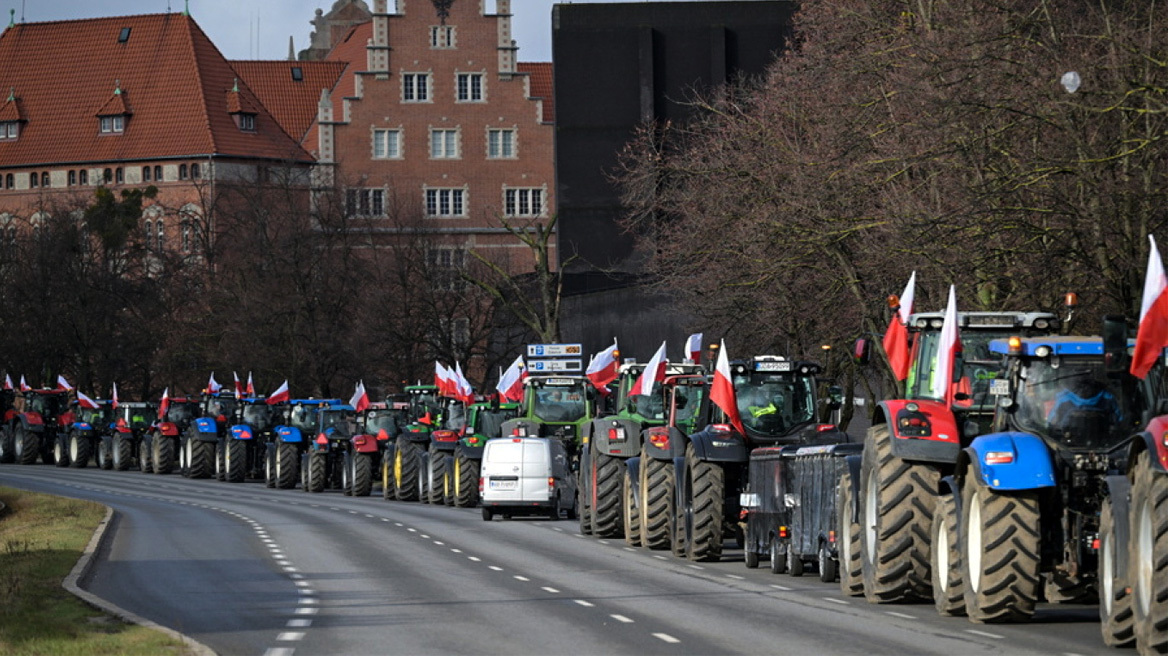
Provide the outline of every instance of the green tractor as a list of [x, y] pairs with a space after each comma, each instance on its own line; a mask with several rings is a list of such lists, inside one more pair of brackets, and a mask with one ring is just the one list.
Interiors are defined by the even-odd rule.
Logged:
[[589, 424], [597, 414], [596, 391], [592, 384], [586, 377], [577, 375], [532, 375], [524, 381], [524, 398], [520, 404], [518, 416], [502, 423], [501, 436], [514, 437], [540, 437], [561, 439], [566, 449], [574, 472], [578, 469], [581, 456], [587, 446], [585, 435]]
[[475, 507], [479, 499], [478, 485], [480, 466], [486, 442], [490, 439], [501, 437], [503, 424], [507, 421], [518, 417], [520, 403], [500, 403], [496, 402], [472, 404], [468, 409], [466, 427], [454, 450], [452, 469], [448, 467], [446, 471], [450, 472], [443, 486], [448, 492], [447, 504], [459, 507]]
[[[396, 439], [387, 441], [382, 457], [382, 478], [384, 489], [383, 496], [387, 499], [395, 498], [404, 501], [428, 501], [426, 483], [430, 470], [426, 456], [433, 440], [433, 433], [449, 428], [444, 419], [450, 415], [452, 410], [462, 410], [461, 402], [451, 398], [439, 396], [438, 387], [431, 385], [415, 385], [404, 388], [407, 398], [407, 423]], [[422, 465], [426, 465], [425, 473]]]

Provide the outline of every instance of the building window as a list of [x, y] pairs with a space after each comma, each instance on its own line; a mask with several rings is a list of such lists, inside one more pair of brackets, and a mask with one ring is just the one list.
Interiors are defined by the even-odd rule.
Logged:
[[445, 26], [432, 26], [430, 29], [430, 38], [431, 48], [455, 48], [455, 30], [454, 26]]
[[50, 187], [50, 174], [47, 172], [43, 172], [41, 175], [41, 186], [46, 188]]
[[5, 186], [10, 189], [14, 188], [14, 174], [10, 173], [5, 175]]
[[190, 165], [190, 172], [191, 178], [197, 180], [201, 178], [201, 173], [200, 166], [197, 162]]
[[184, 221], [181, 226], [181, 246], [183, 254], [191, 252], [191, 226], [189, 221]]
[[479, 102], [483, 101], [483, 87], [484, 75], [480, 73], [461, 73], [457, 75], [457, 100], [461, 102]]
[[426, 215], [430, 217], [461, 217], [466, 215], [465, 200], [465, 189], [427, 189], [425, 193], [426, 209]]
[[542, 215], [544, 211], [543, 204], [543, 190], [536, 188], [531, 189], [505, 189], [504, 212], [505, 216], [522, 217], [537, 217]]
[[121, 133], [124, 131], [125, 117], [121, 115], [115, 116], [106, 116], [100, 117], [100, 130], [102, 134]]
[[79, 184], [84, 185], [89, 185], [89, 177], [87, 169], [83, 169], [78, 172], [79, 180]]
[[397, 159], [401, 158], [401, 130], [379, 129], [373, 129], [373, 159]]
[[458, 130], [436, 129], [431, 131], [431, 150], [430, 155], [432, 159], [453, 159], [458, 157]]
[[164, 251], [165, 241], [164, 224], [162, 219], [160, 217], [156, 223], [156, 250], [160, 252]]
[[34, 188], [38, 187], [39, 183], [39, 175], [36, 172], [30, 173], [30, 188]]
[[142, 174], [142, 179], [145, 183], [151, 181], [151, 166], [143, 166], [141, 174]]
[[515, 140], [515, 129], [490, 129], [488, 132], [488, 158], [493, 159], [510, 159], [516, 157]]
[[118, 185], [124, 183], [124, 173], [123, 168], [117, 167], [115, 170], [115, 181]]
[[179, 180], [186, 180], [188, 177], [188, 168], [186, 164], [180, 164], [178, 176]]
[[154, 179], [157, 183], [163, 181], [163, 172], [162, 168], [159, 164], [158, 166], [154, 166]]
[[8, 121], [6, 122], [0, 122], [0, 140], [13, 140], [17, 138], [19, 133], [19, 121]]
[[291, 68], [291, 76], [293, 81], [299, 82], [304, 80], [303, 68], [298, 66]]
[[150, 220], [146, 220], [144, 224], [144, 242], [147, 249], [150, 249], [152, 246], [153, 234], [153, 225]]
[[240, 130], [243, 131], [254, 132], [256, 129], [256, 120], [255, 122], [256, 115], [247, 113], [239, 113], [241, 114], [236, 114], [237, 124]]
[[361, 216], [370, 217], [379, 217], [385, 215], [385, 191], [381, 189], [348, 189], [346, 197], [346, 208], [348, 216], [353, 217]]
[[429, 99], [429, 75], [425, 73], [408, 73], [402, 75], [403, 83], [403, 93], [402, 97], [404, 102], [427, 102]]
[[465, 287], [465, 281], [461, 278], [461, 273], [465, 267], [466, 253], [464, 248], [444, 247], [433, 247], [428, 252], [428, 262], [431, 268], [433, 286], [437, 289], [447, 291], [462, 291]]

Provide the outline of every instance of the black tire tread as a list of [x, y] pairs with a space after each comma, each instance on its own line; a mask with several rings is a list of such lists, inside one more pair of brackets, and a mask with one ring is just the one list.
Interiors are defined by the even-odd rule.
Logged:
[[[1037, 494], [1033, 491], [1011, 492], [997, 492], [982, 486], [976, 481], [967, 481], [963, 490], [962, 566], [964, 571], [966, 613], [972, 621], [980, 623], [999, 623], [1026, 621], [1032, 618], [1041, 587], [1040, 564], [1040, 514]], [[970, 506], [976, 502], [975, 495], [984, 499], [981, 511], [983, 544], [981, 589], [975, 592], [971, 583], [968, 555]]]
[[851, 472], [845, 471], [841, 477], [837, 491], [837, 499], [838, 539], [841, 546], [840, 553], [839, 582], [841, 592], [848, 596], [858, 597], [864, 595], [863, 573], [861, 547], [861, 526], [859, 522], [853, 521], [855, 504]]
[[478, 502], [478, 492], [479, 462], [468, 457], [466, 453], [460, 449], [456, 449], [455, 457], [457, 465], [457, 473], [455, 503], [455, 507], [474, 507]]
[[691, 496], [692, 531], [688, 537], [686, 557], [694, 561], [715, 561], [721, 558], [723, 543], [725, 472], [719, 464], [698, 459], [693, 444], [688, 444], [686, 451], [686, 465], [689, 470], [692, 487], [689, 492]]
[[[1101, 632], [1104, 643], [1110, 647], [1130, 647], [1135, 643], [1134, 620], [1134, 611], [1127, 572], [1115, 571], [1112, 589], [1112, 597], [1109, 612], [1104, 599], [1106, 591], [1103, 585], [1104, 567], [1103, 549], [1101, 547], [1099, 556], [1098, 587]], [[1113, 508], [1110, 499], [1106, 499], [1101, 509], [1099, 539], [1109, 541], [1113, 552], [1124, 547], [1115, 541]]]
[[[1142, 654], [1168, 653], [1168, 475], [1153, 470], [1150, 454], [1146, 451], [1139, 455], [1132, 473], [1131, 507], [1133, 520], [1145, 499], [1151, 504], [1152, 528], [1152, 589], [1150, 593], [1151, 604], [1145, 613], [1136, 597], [1133, 601], [1134, 619], [1134, 630], [1138, 651]], [[1137, 523], [1131, 521], [1132, 535], [1129, 541], [1129, 567], [1138, 561]], [[1134, 593], [1138, 594], [1139, 576], [1131, 576]]]
[[640, 485], [642, 498], [640, 525], [642, 546], [655, 550], [669, 549], [671, 544], [674, 516], [674, 500], [676, 495], [675, 474], [673, 462], [652, 459], [643, 453], [641, 461]]
[[623, 521], [621, 517], [621, 496], [623, 463], [621, 459], [594, 451], [593, 455], [595, 466], [595, 506], [592, 510], [593, 532], [597, 537], [606, 538], [622, 537], [623, 532]]

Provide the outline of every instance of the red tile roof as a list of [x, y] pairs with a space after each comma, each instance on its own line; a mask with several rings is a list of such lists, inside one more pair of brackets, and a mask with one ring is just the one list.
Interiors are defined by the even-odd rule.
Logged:
[[[333, 49], [326, 58], [326, 62], [343, 65], [341, 77], [330, 94], [334, 109], [334, 120], [340, 121], [344, 116], [343, 99], [356, 96], [356, 81], [355, 71], [366, 70], [367, 58], [366, 44], [372, 37], [372, 21], [353, 26], [347, 34]], [[311, 152], [315, 152], [319, 139], [318, 124], [314, 123], [301, 142], [303, 146]]]
[[124, 95], [118, 88], [110, 97], [106, 102], [95, 114], [96, 117], [125, 115], [131, 113], [126, 104]]
[[555, 123], [555, 114], [553, 78], [553, 67], [551, 62], [518, 62], [517, 67], [518, 72], [529, 74], [530, 78], [529, 85], [531, 96], [542, 100], [542, 107], [543, 121], [547, 123]]
[[[50, 22], [17, 24], [0, 33], [0, 89], [12, 89], [27, 121], [18, 140], [0, 142], [0, 167], [206, 156], [307, 161], [311, 159], [268, 113], [245, 83], [240, 81], [240, 94], [258, 110], [255, 132], [241, 132], [228, 112], [225, 97], [238, 75], [190, 16], [173, 13]], [[100, 136], [96, 114], [119, 86], [134, 112], [121, 136]], [[130, 37], [123, 44], [118, 37], [128, 27]]]
[[23, 112], [18, 99], [8, 99], [0, 109], [0, 122], [10, 122], [23, 120]]
[[[290, 136], [299, 141], [304, 137], [315, 120], [322, 89], [333, 89], [345, 68], [345, 62], [323, 61], [232, 61], [232, 65], [240, 77]], [[291, 73], [294, 68], [301, 69], [302, 79], [296, 81]]]

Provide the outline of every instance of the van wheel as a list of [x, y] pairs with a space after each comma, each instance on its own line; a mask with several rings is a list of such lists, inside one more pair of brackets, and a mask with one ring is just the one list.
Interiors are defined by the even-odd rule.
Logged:
[[489, 508], [483, 507], [481, 511], [482, 515], [482, 519], [485, 521], [492, 521], [493, 517], [493, 513]]

